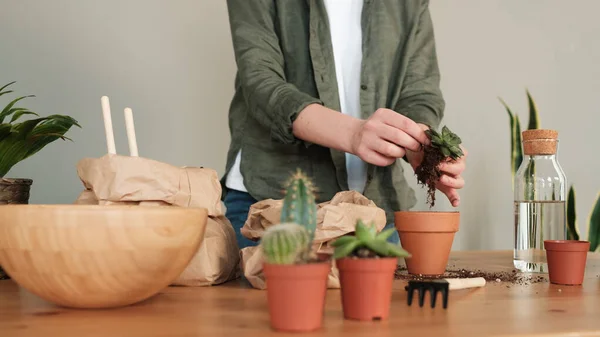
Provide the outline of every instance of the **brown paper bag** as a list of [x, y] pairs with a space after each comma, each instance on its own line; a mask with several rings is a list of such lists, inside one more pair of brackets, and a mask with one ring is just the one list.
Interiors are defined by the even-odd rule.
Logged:
[[[110, 204], [110, 202], [145, 202], [150, 201], [185, 207], [200, 207], [207, 208], [210, 216], [219, 216], [223, 214], [221, 202], [221, 185], [216, 171], [208, 168], [184, 167], [178, 167], [142, 157], [134, 157], [109, 154], [99, 158], [85, 158], [78, 162], [77, 167], [78, 174], [86, 190], [91, 191], [99, 204]], [[80, 203], [92, 202], [91, 194], [83, 192], [75, 203]]]
[[[328, 245], [333, 240], [354, 231], [355, 225], [358, 219], [375, 224], [378, 231], [382, 231], [386, 224], [386, 216], [384, 210], [376, 206], [374, 202], [355, 191], [345, 191], [337, 193], [332, 200], [317, 205], [317, 229], [316, 229], [313, 249], [318, 253], [333, 254], [333, 248]], [[268, 199], [253, 204], [249, 211], [249, 216], [241, 231], [244, 236], [254, 241], [258, 241], [265, 229], [280, 222], [280, 217], [283, 200]], [[255, 289], [267, 289], [262, 269], [263, 257], [259, 247], [246, 247], [241, 250], [241, 267], [246, 278]], [[328, 279], [328, 288], [340, 288], [339, 275], [334, 260]]]
[[86, 158], [77, 163], [77, 171], [85, 189], [78, 197], [74, 204], [93, 204], [110, 205], [129, 204], [143, 206], [201, 207], [208, 209], [209, 216], [203, 241], [197, 253], [181, 275], [174, 281], [173, 285], [203, 286], [220, 284], [239, 277], [241, 272], [239, 268], [240, 256], [234, 230], [230, 223], [224, 216], [220, 198], [222, 190], [216, 171], [206, 168], [177, 167], [145, 158], [113, 155], [108, 154], [100, 158]]
[[190, 286], [202, 286], [217, 285], [240, 277], [241, 273], [239, 267], [239, 249], [233, 227], [226, 217], [222, 216], [218, 217], [209, 217], [203, 242], [199, 250], [183, 273], [172, 283], [173, 285]]

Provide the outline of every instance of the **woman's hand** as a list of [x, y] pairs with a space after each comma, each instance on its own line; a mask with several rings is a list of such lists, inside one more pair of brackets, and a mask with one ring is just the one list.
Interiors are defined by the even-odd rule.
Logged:
[[[440, 165], [439, 168], [442, 174], [436, 188], [440, 191], [445, 194], [448, 199], [451, 203], [453, 207], [457, 207], [460, 203], [460, 198], [458, 190], [463, 188], [465, 184], [462, 174], [466, 167], [467, 150], [462, 146], [460, 146], [464, 154], [464, 155], [455, 161], [447, 160]], [[423, 157], [423, 151], [420, 149], [417, 151], [408, 150], [406, 156], [413, 169], [415, 169], [421, 164]], [[427, 125], [418, 124], [424, 130], [428, 129]]]
[[423, 129], [419, 125], [409, 118], [389, 109], [379, 109], [368, 119], [360, 122], [357, 127], [352, 133], [351, 146], [351, 153], [359, 157], [366, 162], [379, 166], [387, 166], [392, 164], [399, 158], [404, 157], [407, 149], [416, 152], [421, 151], [422, 145], [429, 144], [429, 140]]

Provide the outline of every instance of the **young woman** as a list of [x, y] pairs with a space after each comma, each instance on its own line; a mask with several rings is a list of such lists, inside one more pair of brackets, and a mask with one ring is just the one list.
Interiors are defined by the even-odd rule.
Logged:
[[[423, 130], [429, 127], [437, 128], [443, 116], [445, 104], [439, 86], [440, 76], [438, 68], [433, 29], [427, 0], [228, 0], [228, 10], [237, 70], [234, 95], [229, 112], [231, 140], [223, 183], [227, 216], [235, 227], [240, 248], [257, 244], [241, 236], [240, 229], [246, 220], [249, 207], [258, 200], [282, 198], [282, 183], [299, 167], [312, 178], [319, 190], [317, 202], [330, 200], [338, 191], [357, 190], [386, 211], [389, 226], [393, 226], [393, 211], [410, 209], [417, 202], [414, 193], [405, 180], [404, 166], [407, 162], [413, 170], [422, 160], [421, 146], [429, 141]], [[444, 193], [456, 208], [461, 200], [457, 191], [465, 185], [461, 174], [465, 168], [464, 157], [453, 163], [442, 164], [443, 175], [437, 188]], [[397, 242], [397, 235], [390, 239]]]

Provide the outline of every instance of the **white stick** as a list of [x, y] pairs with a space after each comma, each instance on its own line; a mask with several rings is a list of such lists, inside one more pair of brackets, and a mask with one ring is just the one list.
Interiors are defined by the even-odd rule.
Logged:
[[129, 108], [125, 108], [124, 111], [126, 127], [130, 153], [130, 156], [137, 157], [138, 155], [138, 150], [135, 132], [132, 110]]
[[109, 154], [116, 154], [116, 150], [113, 130], [109, 99], [107, 96], [101, 96], [101, 104], [103, 115], [107, 145], [107, 149]]
[[481, 277], [476, 277], [478, 278], [464, 278], [444, 279], [449, 282], [449, 290], [464, 289], [478, 287], [483, 287], [486, 283], [485, 279]]

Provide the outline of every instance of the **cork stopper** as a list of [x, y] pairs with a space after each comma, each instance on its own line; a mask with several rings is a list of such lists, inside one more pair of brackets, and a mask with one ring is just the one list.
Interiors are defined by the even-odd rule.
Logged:
[[533, 129], [531, 130], [526, 130], [522, 132], [523, 151], [525, 155], [551, 155], [556, 154], [558, 142], [558, 133], [556, 130], [540, 129]]

